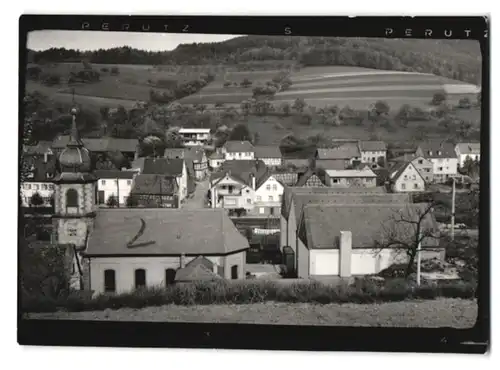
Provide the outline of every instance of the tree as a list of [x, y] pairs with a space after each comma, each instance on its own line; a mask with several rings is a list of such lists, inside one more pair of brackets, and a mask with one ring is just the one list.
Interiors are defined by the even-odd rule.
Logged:
[[290, 113], [291, 107], [289, 103], [287, 102], [285, 102], [281, 104], [280, 108], [287, 117]]
[[34, 207], [38, 207], [44, 205], [45, 202], [44, 201], [43, 197], [37, 192], [35, 192], [32, 196], [30, 200], [30, 206]]
[[466, 109], [470, 109], [471, 105], [471, 102], [469, 98], [468, 97], [464, 97], [459, 100], [459, 108]]
[[[387, 219], [381, 222], [381, 235], [379, 239], [375, 241], [375, 248], [380, 251], [384, 249], [391, 249], [407, 256], [405, 275], [407, 279], [412, 272], [414, 264], [420, 248], [425, 247], [430, 244], [437, 244], [441, 238], [440, 232], [434, 228], [433, 213], [433, 208], [439, 203], [433, 202], [426, 204], [424, 203], [414, 204], [410, 207], [403, 208], [399, 211], [394, 211], [392, 215]], [[431, 239], [434, 242], [430, 243]], [[429, 248], [424, 249], [429, 251]]]
[[374, 106], [374, 112], [375, 112], [377, 116], [386, 115], [389, 113], [390, 109], [390, 108], [387, 102], [383, 101], [377, 101]]
[[474, 161], [471, 157], [467, 157], [465, 161], [461, 170], [462, 173], [468, 176], [474, 181], [478, 180], [480, 175], [480, 166], [479, 161], [475, 160]]
[[240, 84], [242, 87], [247, 88], [251, 86], [252, 84], [252, 83], [248, 78], [244, 78], [242, 82]]
[[440, 105], [446, 101], [446, 96], [444, 93], [440, 92], [434, 94], [431, 103], [433, 105]]
[[112, 75], [119, 75], [120, 71], [119, 73], [119, 68], [115, 66], [111, 68], [110, 73]]
[[232, 83], [230, 81], [226, 81], [223, 83], [223, 87], [225, 88], [229, 88], [228, 87], [232, 86]]
[[297, 112], [302, 113], [306, 105], [306, 103], [303, 98], [297, 98], [294, 102], [292, 106], [292, 108], [296, 110]]
[[251, 141], [252, 137], [247, 125], [242, 123], [235, 125], [229, 136], [229, 140], [244, 141], [246, 140]]
[[114, 195], [110, 195], [107, 200], [106, 203], [107, 206], [111, 208], [117, 207], [119, 204], [117, 197]]

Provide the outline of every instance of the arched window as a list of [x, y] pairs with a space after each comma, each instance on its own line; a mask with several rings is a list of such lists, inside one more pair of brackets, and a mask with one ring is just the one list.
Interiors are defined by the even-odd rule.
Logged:
[[238, 279], [238, 267], [237, 265], [233, 265], [231, 268], [231, 279]]
[[146, 286], [146, 271], [143, 269], [136, 269], [135, 272], [135, 287], [136, 289], [145, 288]]
[[74, 189], [68, 189], [66, 192], [66, 207], [78, 207], [78, 192]]
[[116, 290], [116, 286], [115, 271], [111, 269], [108, 269], [104, 271], [104, 291], [107, 293], [114, 293]]
[[165, 272], [165, 283], [166, 285], [170, 285], [174, 283], [175, 282], [175, 278], [176, 272], [174, 269], [167, 269]]

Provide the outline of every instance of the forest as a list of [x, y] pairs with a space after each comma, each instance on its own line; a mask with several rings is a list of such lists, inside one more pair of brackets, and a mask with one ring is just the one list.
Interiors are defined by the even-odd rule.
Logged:
[[479, 85], [481, 81], [481, 54], [478, 42], [467, 40], [420, 40], [320, 37], [249, 36], [243, 36], [217, 43], [189, 44], [181, 44], [175, 50], [156, 52], [134, 49], [127, 46], [103, 50], [87, 51], [59, 48], [53, 48], [42, 51], [28, 50], [28, 62], [39, 64], [65, 62], [78, 62], [85, 60], [91, 63], [110, 64], [177, 65], [194, 65], [217, 64], [232, 65], [242, 69], [253, 68], [252, 64], [266, 63], [266, 68], [279, 68], [290, 61], [302, 66], [317, 66], [340, 65], [413, 72], [431, 73], [441, 76]]

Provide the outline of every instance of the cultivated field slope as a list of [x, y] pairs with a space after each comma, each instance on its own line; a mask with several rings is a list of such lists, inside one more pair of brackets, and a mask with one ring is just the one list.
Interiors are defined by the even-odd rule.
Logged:
[[469, 328], [473, 326], [477, 317], [477, 303], [471, 300], [451, 299], [439, 299], [430, 301], [417, 301], [395, 302], [379, 304], [330, 304], [326, 305], [310, 304], [261, 303], [257, 304], [238, 305], [179, 306], [173, 305], [158, 307], [151, 307], [139, 310], [133, 309], [105, 310], [107, 311], [70, 313], [66, 312], [30, 314], [26, 318], [37, 319], [65, 319], [88, 320], [186, 322], [233, 323], [245, 323], [295, 325], [361, 326], [410, 327], [444, 327]]

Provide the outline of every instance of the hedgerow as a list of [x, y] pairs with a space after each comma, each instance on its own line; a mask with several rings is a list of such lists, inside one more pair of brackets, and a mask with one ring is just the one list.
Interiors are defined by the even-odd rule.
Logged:
[[382, 282], [373, 281], [368, 279], [358, 279], [352, 284], [340, 283], [336, 285], [323, 283], [316, 281], [307, 281], [290, 283], [273, 281], [229, 281], [201, 282], [178, 284], [165, 287], [155, 287], [119, 294], [102, 294], [95, 296], [80, 294], [73, 294], [63, 299], [56, 299], [43, 296], [22, 296], [21, 308], [25, 312], [52, 312], [63, 310], [72, 312], [83, 311], [96, 311], [108, 309], [132, 308], [137, 309], [152, 306], [159, 306], [171, 304], [188, 306], [193, 305], [228, 304], [247, 304], [271, 301], [279, 302], [327, 304], [332, 303], [359, 303], [363, 304], [400, 301], [411, 299], [434, 299], [438, 297], [474, 299], [476, 291], [476, 285], [471, 282], [460, 281], [437, 284], [424, 282], [421, 286], [403, 279], [393, 279]]

